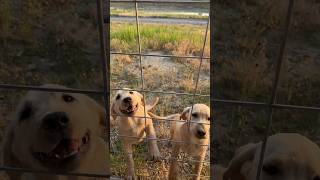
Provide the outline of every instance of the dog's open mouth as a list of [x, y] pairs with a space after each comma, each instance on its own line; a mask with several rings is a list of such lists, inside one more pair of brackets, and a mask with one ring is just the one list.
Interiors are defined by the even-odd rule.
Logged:
[[125, 109], [120, 111], [124, 114], [131, 114], [136, 111], [137, 111], [138, 107], [138, 104], [134, 105], [136, 106], [130, 105]]
[[43, 152], [33, 152], [33, 156], [37, 159], [42, 162], [57, 162], [63, 160], [72, 159], [77, 157], [85, 148], [89, 144], [90, 140], [90, 135], [88, 131], [81, 139], [71, 139], [65, 138], [61, 139], [53, 149], [53, 150], [47, 153]]

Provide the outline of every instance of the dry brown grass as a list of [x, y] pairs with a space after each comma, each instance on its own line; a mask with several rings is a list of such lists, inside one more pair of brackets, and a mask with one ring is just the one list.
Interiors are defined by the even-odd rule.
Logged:
[[[278, 55], [283, 27], [288, 1], [259, 1], [243, 0], [236, 3], [226, 0], [217, 5], [216, 22], [215, 44], [217, 61], [214, 65], [214, 84], [215, 98], [264, 102], [270, 102], [271, 90], [275, 74], [275, 68]], [[310, 35], [310, 31], [319, 35], [315, 31], [319, 25], [319, 13], [315, 9], [319, 8], [318, 3], [314, 1], [302, 0], [295, 1], [293, 21], [286, 47], [277, 97], [277, 103], [314, 106], [319, 107], [319, 96], [315, 94], [319, 91], [319, 55], [319, 44], [305, 37]], [[221, 106], [217, 110], [215, 131], [218, 135], [214, 141], [216, 155], [214, 158], [218, 163], [227, 164], [238, 147], [247, 143], [260, 141], [266, 129], [267, 116], [267, 110], [261, 110], [257, 108]], [[286, 132], [298, 132], [308, 137], [318, 143], [319, 131], [315, 130], [319, 125], [318, 114], [309, 112], [289, 110], [275, 110], [271, 129], [271, 133]], [[309, 9], [310, 5], [315, 7]]]
[[[8, 39], [8, 51], [1, 52], [0, 58], [6, 57], [0, 61], [0, 79], [1, 83], [36, 85], [46, 83], [56, 83], [76, 88], [95, 89], [102, 88], [100, 57], [97, 25], [94, 19], [96, 6], [92, 6], [96, 2], [90, 1], [83, 1], [79, 2], [64, 0], [52, 0], [40, 3], [35, 0], [15, 1], [15, 7], [1, 6], [0, 22], [1, 40]], [[185, 25], [166, 25], [161, 27], [157, 25], [141, 25], [142, 43], [144, 52], [158, 50], [163, 51], [167, 54], [182, 55], [191, 55], [200, 56], [204, 32], [203, 27]], [[151, 65], [144, 59], [145, 88], [151, 90], [163, 90], [179, 92], [193, 92], [196, 78], [196, 72], [199, 60], [187, 60], [178, 62], [173, 59], [166, 59]], [[112, 74], [111, 79], [112, 87], [130, 87], [140, 89], [140, 71], [137, 57], [120, 55], [112, 57]], [[166, 175], [169, 164], [168, 160], [160, 163], [147, 162], [142, 155], [146, 152], [145, 144], [136, 147], [136, 161], [138, 174], [163, 179]], [[127, 24], [112, 24], [113, 32], [120, 32], [116, 38], [112, 38], [111, 43], [113, 50], [125, 52], [137, 51], [137, 44], [134, 32], [134, 24], [129, 29]], [[179, 112], [185, 107], [192, 103], [192, 97], [169, 95], [161, 97], [161, 105], [155, 110], [162, 115]], [[113, 157], [115, 165], [113, 169], [115, 175], [124, 175], [125, 165], [126, 160], [122, 156], [120, 147], [116, 146], [116, 152]], [[205, 62], [206, 78], [201, 79], [198, 93], [209, 94], [209, 83], [208, 79], [209, 63]], [[160, 138], [168, 138], [168, 126], [165, 122], [156, 124]], [[14, 94], [3, 96], [0, 92], [0, 112], [9, 110], [3, 108], [9, 100], [18, 96]], [[161, 144], [161, 151], [164, 157], [169, 158], [171, 150], [167, 144]], [[191, 170], [191, 163], [184, 163], [181, 167], [186, 174]], [[6, 124], [0, 124], [0, 138], [2, 134]], [[209, 47], [205, 48], [205, 56], [209, 56]], [[208, 98], [204, 98], [198, 101], [209, 103]], [[19, 9], [18, 13], [10, 14], [14, 9]], [[156, 94], [148, 94], [148, 98], [152, 98]], [[204, 169], [204, 174], [208, 174], [208, 170]], [[0, 3], [10, 1], [4, 0]]]
[[[320, 2], [312, 0], [297, 0], [295, 1], [294, 2], [294, 7], [293, 11], [294, 15], [292, 19], [293, 20], [292, 25], [299, 30], [302, 30], [313, 31], [319, 28], [320, 26]], [[285, 13], [284, 9], [287, 9], [288, 4], [283, 2], [286, 2], [284, 1], [278, 1], [274, 0], [273, 3], [273, 7], [274, 7], [270, 13], [270, 15], [274, 17], [274, 18], [278, 17], [284, 17]]]

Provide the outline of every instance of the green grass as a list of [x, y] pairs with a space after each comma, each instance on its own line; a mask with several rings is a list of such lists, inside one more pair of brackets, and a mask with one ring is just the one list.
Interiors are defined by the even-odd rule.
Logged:
[[[181, 52], [186, 50], [182, 48], [190, 48], [191, 55], [199, 55], [201, 50], [205, 33], [205, 29], [203, 26], [181, 25], [168, 25], [148, 24], [140, 25], [140, 30], [141, 42], [143, 50], [155, 50], [168, 51], [172, 54]], [[111, 48], [116, 51], [135, 52], [137, 51], [137, 36], [136, 25], [131, 23], [111, 23]], [[206, 55], [208, 55], [209, 46], [207, 48]], [[184, 51], [179, 53], [185, 53]]]

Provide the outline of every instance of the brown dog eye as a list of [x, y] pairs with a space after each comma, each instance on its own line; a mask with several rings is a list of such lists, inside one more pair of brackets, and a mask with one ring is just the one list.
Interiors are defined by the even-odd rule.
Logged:
[[133, 92], [131, 91], [128, 93], [133, 94]]
[[273, 176], [274, 175], [280, 174], [280, 169], [277, 167], [273, 165], [264, 165], [263, 167], [263, 171], [269, 175]]
[[199, 115], [195, 113], [191, 115], [193, 116], [191, 117], [197, 118], [198, 116]]
[[76, 99], [75, 98], [69, 95], [65, 94], [63, 96], [63, 100], [68, 103], [72, 102]]
[[119, 94], [116, 96], [116, 100], [119, 100], [120, 99], [120, 95]]

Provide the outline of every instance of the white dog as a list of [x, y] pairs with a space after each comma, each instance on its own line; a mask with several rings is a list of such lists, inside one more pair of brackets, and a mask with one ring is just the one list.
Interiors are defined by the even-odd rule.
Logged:
[[[135, 179], [134, 170], [134, 166], [132, 145], [137, 144], [143, 141], [147, 137], [148, 139], [149, 155], [152, 160], [158, 161], [160, 158], [160, 152], [157, 145], [156, 135], [152, 120], [148, 113], [158, 102], [158, 98], [150, 105], [145, 105], [145, 101], [142, 94], [136, 91], [131, 91], [129, 89], [125, 90], [119, 90], [116, 95], [113, 101], [111, 111], [113, 118], [118, 120], [119, 127], [123, 148], [125, 152], [127, 160], [127, 179]], [[144, 118], [146, 112], [146, 118]]]
[[179, 176], [178, 163], [177, 159], [180, 151], [188, 154], [193, 157], [197, 161], [194, 170], [195, 176], [192, 178], [196, 180], [200, 179], [203, 164], [210, 140], [210, 109], [207, 105], [203, 104], [194, 104], [193, 107], [189, 107], [185, 108], [182, 114], [175, 114], [164, 117], [162, 117], [149, 113], [150, 117], [161, 119], [175, 120], [171, 122], [170, 133], [173, 146], [173, 150], [172, 155], [173, 159], [170, 166], [169, 175], [169, 179], [172, 180], [177, 179]]
[[[293, 133], [280, 133], [269, 137], [267, 143], [263, 165], [260, 180], [320, 180], [320, 150], [317, 145], [302, 135]], [[223, 180], [255, 180], [256, 178], [262, 143], [258, 143], [251, 143], [241, 147], [236, 151], [235, 155], [224, 173]]]
[[[47, 171], [52, 171], [98, 173], [100, 174], [109, 172], [108, 153], [108, 146], [102, 138], [100, 137], [105, 114], [104, 109], [97, 104], [94, 100], [82, 94], [38, 91], [30, 91], [21, 101], [13, 118], [8, 126], [4, 142], [3, 151], [2, 163], [6, 166]], [[60, 180], [64, 179], [73, 180], [87, 180], [91, 178], [87, 177], [51, 175], [45, 174], [24, 174], [17, 172], [9, 172], [8, 174], [12, 180], [19, 180], [22, 176], [27, 179], [40, 180]], [[44, 85], [45, 88], [64, 88], [64, 87], [56, 85]]]

